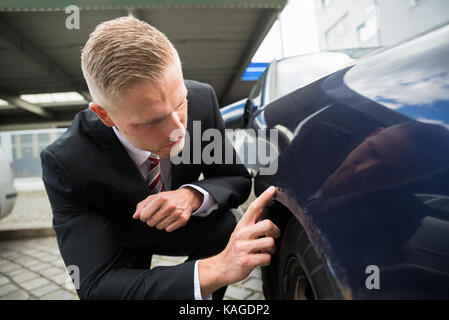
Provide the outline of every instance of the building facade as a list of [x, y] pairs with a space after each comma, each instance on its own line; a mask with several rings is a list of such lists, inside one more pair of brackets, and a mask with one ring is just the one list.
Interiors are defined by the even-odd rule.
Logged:
[[317, 19], [320, 49], [325, 50], [365, 47], [390, 46], [440, 27], [449, 23], [449, 0], [314, 0]]
[[40, 152], [64, 133], [67, 129], [41, 129], [39, 130], [28, 130], [16, 131], [0, 132], [0, 151], [4, 152], [8, 155], [13, 166], [14, 176], [15, 179], [28, 178], [36, 178], [40, 179], [42, 175]]

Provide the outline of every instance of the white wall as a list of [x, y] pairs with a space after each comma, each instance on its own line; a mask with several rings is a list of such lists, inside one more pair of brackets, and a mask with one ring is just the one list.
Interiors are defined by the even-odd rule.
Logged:
[[[322, 0], [315, 0], [315, 7], [317, 18], [317, 22], [319, 30], [320, 46], [320, 50], [333, 49], [350, 48], [359, 47], [357, 27], [363, 23], [367, 16], [366, 9], [373, 4], [373, 0], [334, 0], [325, 10], [322, 6]], [[347, 23], [346, 27], [347, 31], [345, 35], [340, 38], [335, 42], [328, 45], [326, 40], [325, 33], [338, 21], [347, 14]]]
[[399, 42], [416, 36], [443, 25], [449, 23], [449, 0], [426, 0], [414, 7], [410, 7], [410, 0], [378, 0], [380, 11], [379, 21], [380, 27], [380, 36], [383, 45], [392, 45]]
[[[386, 46], [400, 42], [431, 30], [439, 26], [449, 23], [449, 0], [425, 0], [413, 8], [410, 6], [411, 0], [333, 0], [329, 7], [323, 9], [321, 0], [314, 0], [319, 34], [320, 50], [375, 46], [381, 45]], [[370, 13], [369, 7], [378, 6], [378, 28], [379, 26], [378, 38], [374, 38], [366, 43], [360, 44], [357, 32], [357, 28], [369, 17]], [[328, 45], [326, 39], [325, 34], [344, 14], [347, 14], [347, 29], [345, 34], [336, 41]]]

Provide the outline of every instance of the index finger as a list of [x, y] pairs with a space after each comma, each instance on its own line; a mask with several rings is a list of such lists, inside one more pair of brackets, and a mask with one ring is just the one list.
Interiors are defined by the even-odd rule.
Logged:
[[140, 218], [140, 214], [143, 208], [149, 203], [151, 199], [148, 199], [153, 196], [151, 194], [150, 196], [139, 202], [136, 207], [135, 213], [133, 214], [133, 218], [136, 219]]
[[255, 200], [251, 203], [242, 218], [240, 222], [244, 224], [252, 224], [256, 222], [260, 217], [261, 216], [263, 207], [271, 200], [276, 193], [276, 189], [273, 185], [266, 190]]

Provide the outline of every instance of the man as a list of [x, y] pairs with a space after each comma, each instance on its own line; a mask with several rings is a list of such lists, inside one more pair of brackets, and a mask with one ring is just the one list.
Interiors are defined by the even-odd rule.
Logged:
[[449, 131], [440, 125], [418, 122], [406, 122], [386, 128], [381, 127], [371, 134], [349, 154], [335, 172], [326, 179], [319, 193], [325, 197], [336, 197], [359, 193], [366, 193], [408, 184], [425, 179], [447, 170], [449, 166]]
[[[264, 205], [275, 193], [274, 187], [267, 190], [249, 209], [236, 227], [234, 217], [229, 210], [245, 201], [250, 191], [251, 181], [243, 165], [216, 163], [184, 163], [173, 165], [168, 156], [181, 152], [196, 141], [186, 139], [187, 132], [192, 137], [192, 121], [200, 121], [202, 130], [217, 129], [224, 138], [224, 127], [214, 90], [208, 85], [183, 79], [181, 64], [175, 48], [161, 32], [146, 23], [131, 17], [122, 17], [98, 25], [82, 50], [82, 70], [94, 102], [90, 103], [88, 109], [79, 113], [66, 133], [41, 153], [43, 178], [53, 211], [53, 226], [56, 232], [59, 247], [66, 266], [76, 265], [80, 273], [80, 286], [77, 290], [80, 299], [222, 299], [227, 285], [243, 280], [256, 266], [269, 264], [274, 248], [274, 238], [279, 237], [279, 229], [268, 220], [257, 222]], [[184, 263], [176, 266], [150, 268], [151, 254], [186, 255], [190, 258]], [[204, 180], [197, 181], [201, 173]]]

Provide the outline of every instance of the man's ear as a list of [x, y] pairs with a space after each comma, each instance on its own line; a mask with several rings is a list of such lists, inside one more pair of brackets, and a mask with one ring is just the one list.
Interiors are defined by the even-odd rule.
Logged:
[[90, 110], [91, 110], [95, 113], [96, 113], [100, 120], [107, 126], [111, 127], [115, 126], [114, 122], [112, 120], [106, 110], [105, 110], [100, 106], [97, 104], [93, 102], [90, 102], [89, 105]]

